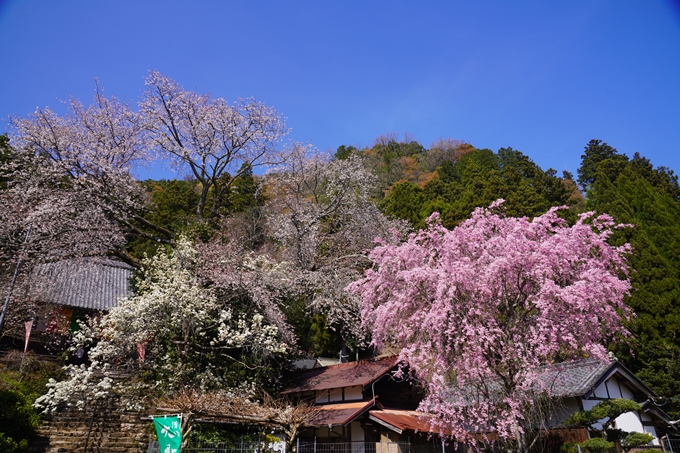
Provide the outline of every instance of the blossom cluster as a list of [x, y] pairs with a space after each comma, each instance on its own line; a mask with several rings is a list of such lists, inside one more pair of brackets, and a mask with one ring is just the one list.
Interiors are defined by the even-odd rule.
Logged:
[[[219, 363], [238, 361], [238, 352], [245, 350], [250, 354], [262, 356], [285, 353], [290, 347], [281, 338], [277, 327], [268, 323], [264, 316], [256, 311], [235, 315], [233, 309], [218, 298], [214, 289], [206, 286], [195, 273], [197, 252], [191, 241], [181, 237], [172, 253], [161, 253], [145, 261], [144, 272], [137, 285], [138, 294], [121, 302], [106, 315], [80, 327], [71, 350], [82, 348], [88, 352], [89, 366], [72, 366], [67, 368], [68, 377], [65, 381], [51, 383], [49, 392], [35, 404], [46, 411], [53, 411], [62, 405], [84, 400], [93, 401], [108, 395], [126, 393], [125, 382], [135, 385], [141, 379], [153, 375], [157, 381], [146, 383], [147, 388], [159, 387], [172, 391], [190, 385], [199, 388], [225, 388], [231, 384]], [[122, 371], [139, 379], [127, 379], [112, 387], [111, 382]]]
[[606, 342], [628, 335], [621, 322], [632, 314], [623, 301], [630, 288], [626, 273], [625, 255], [629, 252], [629, 246], [613, 247], [607, 241], [616, 226], [610, 217], [583, 213], [572, 226], [558, 215], [558, 207], [534, 219], [507, 217], [497, 212], [502, 207], [500, 200], [488, 209], [476, 209], [471, 218], [452, 230], [441, 227], [436, 213], [430, 218], [428, 228], [412, 235], [401, 245], [383, 243], [370, 253], [374, 266], [348, 288], [362, 299], [363, 326], [372, 333], [374, 345], [397, 344], [401, 349], [401, 357], [415, 375], [427, 384], [428, 396], [421, 404], [422, 409], [440, 416], [434, 430], [445, 429], [461, 440], [469, 439], [472, 433], [496, 432], [500, 439], [521, 439], [536, 394], [550, 395], [550, 388], [542, 388], [539, 369], [546, 364], [588, 356], [607, 361]]

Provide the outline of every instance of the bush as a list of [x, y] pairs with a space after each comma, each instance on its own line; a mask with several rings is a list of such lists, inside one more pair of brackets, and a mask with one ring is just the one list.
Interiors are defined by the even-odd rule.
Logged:
[[39, 423], [39, 417], [32, 405], [32, 401], [19, 391], [10, 389], [2, 389], [0, 392], [0, 450], [7, 453], [22, 452], [28, 451], [28, 443], [37, 436], [36, 430]]
[[578, 453], [578, 446], [580, 445], [582, 452], [593, 453], [604, 453], [614, 449], [614, 442], [610, 442], [602, 438], [596, 437], [598, 438], [592, 438], [580, 443], [575, 443], [569, 442], [564, 444], [561, 448], [561, 453]]
[[652, 441], [654, 437], [651, 434], [647, 433], [631, 432], [626, 436], [622, 438], [621, 443], [622, 447], [627, 450], [635, 447], [647, 444]]
[[38, 412], [32, 405], [36, 398], [46, 392], [46, 383], [49, 378], [57, 376], [61, 372], [56, 364], [44, 361], [33, 354], [9, 353], [3, 360], [4, 364], [0, 365], [0, 452], [7, 453], [20, 453], [27, 452], [30, 442], [36, 437], [40, 419]]

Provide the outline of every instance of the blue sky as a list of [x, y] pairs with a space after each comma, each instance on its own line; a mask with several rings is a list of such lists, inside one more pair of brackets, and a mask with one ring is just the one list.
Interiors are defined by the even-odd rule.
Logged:
[[[144, 87], [143, 80], [149, 70], [158, 70], [188, 88], [228, 99], [253, 96], [285, 115], [293, 140], [310, 141], [323, 151], [343, 145], [368, 146], [379, 134], [409, 132], [426, 147], [439, 137], [461, 139], [481, 148], [513, 147], [522, 151], [544, 168], [577, 171], [584, 145], [592, 138], [600, 138], [629, 156], [638, 151], [657, 165], [665, 165], [680, 173], [680, 3], [676, 0], [466, 1], [282, 1], [92, 1], [0, 0], [0, 39], [3, 65], [0, 74], [0, 131], [5, 129], [7, 115], [25, 116], [38, 107], [60, 108], [59, 99], [78, 98], [89, 104], [97, 77], [107, 93], [136, 102]], [[162, 177], [168, 174], [158, 171], [143, 176]]]

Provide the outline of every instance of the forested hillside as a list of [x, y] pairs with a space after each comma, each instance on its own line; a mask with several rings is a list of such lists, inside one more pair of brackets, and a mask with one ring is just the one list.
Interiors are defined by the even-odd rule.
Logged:
[[580, 182], [587, 187], [587, 208], [609, 213], [621, 222], [634, 225], [611, 239], [620, 243], [629, 242], [634, 250], [630, 258], [632, 291], [626, 302], [637, 313], [629, 328], [633, 334], [631, 349], [624, 347], [617, 348], [617, 354], [624, 359], [625, 363], [660, 394], [673, 399], [662, 399], [657, 403], [666, 405], [665, 410], [678, 415], [680, 390], [680, 274], [680, 189], [677, 176], [668, 168], [654, 168], [651, 162], [637, 153], [630, 159], [601, 141], [591, 141], [587, 146], [579, 173]]

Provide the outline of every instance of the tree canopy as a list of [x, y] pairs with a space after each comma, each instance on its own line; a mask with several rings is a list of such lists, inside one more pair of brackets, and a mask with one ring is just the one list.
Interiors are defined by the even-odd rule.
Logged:
[[633, 252], [630, 257], [632, 291], [626, 302], [637, 315], [630, 322], [629, 328], [634, 335], [633, 349], [622, 347], [617, 350], [617, 355], [658, 393], [671, 399], [665, 409], [674, 415], [680, 414], [680, 404], [671, 400], [680, 394], [680, 389], [676, 377], [680, 372], [680, 206], [677, 196], [677, 179], [672, 172], [664, 168], [653, 168], [648, 160], [636, 154], [631, 160], [624, 156], [604, 160], [599, 163], [589, 190], [587, 204], [589, 208], [608, 213], [620, 221], [634, 226], [616, 234], [612, 239], [615, 243], [630, 242]]
[[558, 178], [554, 170], [544, 171], [523, 154], [511, 148], [502, 148], [496, 153], [486, 149], [468, 150], [457, 159], [444, 160], [438, 168], [437, 175], [422, 187], [413, 182], [406, 181], [396, 184], [381, 203], [381, 207], [386, 214], [396, 216], [410, 221], [413, 226], [420, 228], [425, 227], [425, 220], [434, 212], [439, 212], [444, 226], [451, 228], [469, 217], [475, 208], [487, 206], [498, 198], [504, 198], [507, 214], [515, 216], [535, 216], [545, 213], [551, 206], [572, 205], [577, 203], [576, 189], [568, 178]]
[[381, 244], [369, 254], [375, 266], [366, 272], [366, 277], [352, 284], [349, 289], [361, 297], [364, 327], [372, 333], [373, 343], [377, 348], [393, 343], [401, 350], [400, 357], [426, 386], [429, 395], [419, 404], [421, 409], [439, 416], [433, 429], [450, 431], [457, 440], [474, 444], [492, 431], [518, 451], [528, 451], [537, 437], [530, 437], [540, 425], [531, 415], [542, 396], [550, 397], [550, 389], [541, 385], [539, 368], [547, 364], [587, 356], [607, 361], [606, 342], [628, 335], [622, 324], [630, 315], [630, 309], [622, 302], [630, 287], [626, 275], [625, 255], [630, 251], [628, 246], [611, 247], [607, 242], [617, 225], [607, 216], [584, 214], [571, 226], [558, 216], [555, 208], [531, 221], [498, 213], [501, 203], [495, 203], [488, 209], [477, 209], [470, 218], [451, 230], [446, 229], [434, 214], [425, 230], [413, 234], [401, 245]]

